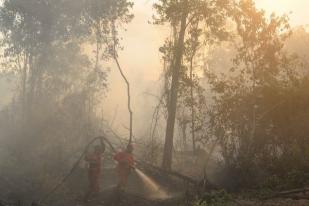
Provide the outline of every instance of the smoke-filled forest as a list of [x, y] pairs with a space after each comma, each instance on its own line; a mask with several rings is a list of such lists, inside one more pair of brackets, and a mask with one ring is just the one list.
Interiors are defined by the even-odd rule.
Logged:
[[306, 10], [309, 4], [304, 0], [104, 0], [0, 0], [0, 206], [160, 206], [309, 206], [309, 17]]

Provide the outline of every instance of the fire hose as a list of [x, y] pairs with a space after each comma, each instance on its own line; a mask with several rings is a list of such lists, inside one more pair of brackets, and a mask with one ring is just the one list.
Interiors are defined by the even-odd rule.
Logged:
[[[106, 143], [114, 154], [116, 151], [114, 147], [110, 141], [102, 135], [91, 140], [86, 146], [84, 150], [69, 172], [62, 178], [60, 182], [38, 201], [39, 205], [40, 205], [48, 200], [48, 198], [56, 192], [68, 179], [74, 172], [76, 169], [91, 145], [95, 142], [99, 140], [102, 147], [105, 151], [105, 143]], [[198, 183], [199, 182], [191, 178], [181, 174], [177, 172], [169, 171], [164, 170], [149, 163], [143, 161], [135, 160], [136, 163], [140, 166], [145, 166], [157, 171], [161, 173], [166, 175], [170, 175], [186, 181], [187, 182], [193, 185], [197, 185]]]
[[67, 180], [73, 173], [76, 169], [91, 145], [95, 142], [99, 140], [101, 146], [104, 152], [105, 148], [105, 143], [107, 143], [111, 150], [114, 152], [116, 151], [112, 144], [111, 143], [108, 139], [102, 136], [100, 136], [91, 140], [86, 146], [84, 150], [78, 159], [74, 164], [70, 171], [69, 170], [68, 174], [63, 177], [60, 182], [56, 185], [44, 196], [39, 200], [39, 204], [40, 204], [48, 200], [48, 198], [58, 190]]

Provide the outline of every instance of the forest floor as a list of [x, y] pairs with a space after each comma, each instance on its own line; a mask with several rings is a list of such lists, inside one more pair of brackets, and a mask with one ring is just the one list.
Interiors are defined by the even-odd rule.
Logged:
[[[177, 186], [168, 187], [162, 187], [166, 194], [163, 199], [160, 195], [153, 194], [154, 191], [149, 190], [149, 189], [141, 180], [136, 174], [133, 174], [130, 179], [126, 192], [117, 192], [115, 185], [115, 178], [112, 171], [104, 173], [110, 178], [103, 178], [105, 185], [102, 189], [103, 190], [100, 195], [96, 198], [89, 202], [85, 203], [82, 200], [82, 195], [78, 198], [75, 197], [68, 202], [62, 205], [71, 206], [182, 206], [189, 205], [184, 191], [186, 188], [179, 189]], [[244, 197], [239, 194], [235, 194], [231, 195], [231, 200], [226, 202], [223, 204], [193, 204], [193, 206], [309, 206], [309, 196], [309, 192], [301, 193], [302, 196], [308, 197], [307, 199], [300, 199], [298, 200], [290, 198], [272, 198], [268, 200], [263, 200], [253, 197], [249, 198]], [[296, 195], [294, 198], [298, 196]]]
[[[87, 203], [83, 203], [82, 201], [74, 201], [69, 203], [68, 205], [75, 206], [179, 206], [186, 205], [184, 199], [179, 197], [175, 198], [171, 198], [163, 200], [148, 199], [134, 194], [124, 193], [120, 195], [115, 193], [111, 190], [112, 191], [106, 192], [101, 194], [99, 198], [94, 199], [94, 200]], [[309, 206], [309, 200], [300, 200], [284, 199], [280, 199], [266, 200], [260, 201], [262, 200], [247, 200], [239, 199], [241, 200], [236, 200], [222, 204], [218, 204], [218, 206], [276, 206]], [[217, 206], [216, 204], [209, 204], [209, 206]], [[202, 204], [196, 206], [207, 206]]]
[[[309, 206], [309, 191], [300, 195], [308, 197], [307, 199], [301, 199], [297, 200], [289, 198], [272, 198], [268, 200], [262, 200], [254, 197], [246, 198], [238, 194], [231, 195], [231, 200], [224, 203], [225, 204], [186, 204], [189, 202], [185, 192], [188, 189], [183, 185], [171, 185], [170, 187], [166, 186], [171, 184], [164, 180], [160, 182], [160, 191], [154, 191], [149, 188], [136, 173], [131, 175], [128, 186], [125, 192], [118, 193], [116, 189], [117, 178], [114, 170], [110, 169], [103, 172], [102, 180], [101, 184], [102, 186], [100, 194], [89, 202], [85, 203], [83, 200], [84, 193], [87, 188], [87, 184], [85, 184], [85, 178], [81, 178], [81, 175], [77, 175], [71, 179], [72, 183], [84, 182], [83, 186], [79, 185], [71, 185], [71, 188], [78, 187], [82, 189], [78, 192], [73, 192], [65, 195], [63, 191], [59, 191], [59, 193], [54, 195], [51, 201], [43, 204], [47, 206], [51, 205], [56, 206], [183, 206], [187, 205], [200, 206]], [[14, 204], [1, 204], [0, 200], [0, 206], [21, 206]], [[161, 190], [164, 191], [164, 195], [162, 196]], [[61, 199], [59, 194], [64, 194]], [[190, 203], [192, 203], [192, 195]]]
[[267, 200], [263, 201], [257, 200], [241, 200], [238, 205], [243, 206], [309, 206], [309, 200], [301, 200], [283, 199], [277, 199], [275, 200]]

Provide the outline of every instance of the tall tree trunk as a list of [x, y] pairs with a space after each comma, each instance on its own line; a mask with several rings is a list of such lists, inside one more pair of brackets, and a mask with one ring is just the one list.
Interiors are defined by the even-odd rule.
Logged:
[[186, 151], [187, 151], [187, 137], [186, 133], [187, 129], [187, 123], [188, 123], [185, 119], [182, 123], [181, 129], [182, 129], [183, 146], [183, 150]]
[[193, 73], [193, 65], [194, 55], [195, 55], [194, 53], [190, 61], [190, 75], [191, 85], [190, 89], [191, 103], [191, 124], [192, 140], [192, 146], [193, 154], [195, 154], [196, 148], [195, 130], [195, 119], [194, 102], [194, 95], [193, 90], [194, 90]]
[[[172, 77], [171, 89], [170, 96], [170, 100], [168, 103], [168, 116], [166, 130], [164, 150], [162, 165], [162, 169], [170, 170], [172, 166], [173, 141], [175, 121], [176, 115], [177, 100], [179, 83], [179, 79], [182, 62], [183, 53], [184, 47], [184, 41], [186, 28], [187, 18], [188, 14], [187, 11], [183, 11], [182, 17], [181, 17], [179, 37], [178, 39], [177, 46], [175, 53], [175, 64], [173, 68]], [[189, 0], [184, 0], [184, 9], [186, 9], [187, 1]]]
[[[90, 82], [87, 82], [87, 99], [88, 103], [87, 108], [87, 133], [88, 137], [92, 137], [94, 134], [93, 135], [94, 129], [92, 120], [92, 116], [94, 113], [94, 106], [95, 92], [94, 92]], [[95, 60], [94, 69], [93, 71], [95, 72], [99, 70], [100, 61], [101, 41], [101, 29], [100, 25], [101, 23], [100, 18], [97, 17], [95, 20], [95, 36], [96, 40], [95, 45], [96, 49], [95, 50]]]
[[27, 95], [27, 101], [26, 106], [27, 104], [27, 110], [26, 108], [27, 113], [26, 116], [31, 119], [32, 117], [32, 107], [34, 95], [35, 85], [35, 75], [36, 75], [34, 63], [34, 58], [32, 53], [30, 51], [29, 58], [29, 91]]
[[28, 54], [29, 53], [25, 52], [24, 57], [24, 64], [22, 70], [22, 124], [24, 125], [26, 121], [26, 113], [27, 105], [26, 107], [27, 101], [27, 97], [26, 99], [27, 91], [27, 82], [28, 74], [27, 76], [28, 64]]

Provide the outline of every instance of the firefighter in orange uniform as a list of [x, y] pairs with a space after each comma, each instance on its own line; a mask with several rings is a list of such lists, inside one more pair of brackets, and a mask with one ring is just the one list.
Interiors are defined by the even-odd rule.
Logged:
[[118, 179], [118, 189], [123, 190], [127, 185], [128, 177], [133, 169], [135, 169], [134, 165], [133, 150], [133, 146], [130, 144], [129, 144], [126, 149], [127, 150], [117, 153], [114, 157], [114, 161], [115, 159], [118, 163], [117, 167]]
[[88, 179], [89, 187], [85, 197], [85, 201], [89, 201], [90, 198], [96, 195], [100, 192], [100, 183], [101, 169], [101, 165], [102, 155], [104, 152], [105, 148], [101, 146], [97, 145], [92, 153], [88, 154], [85, 157], [85, 159], [88, 163]]

